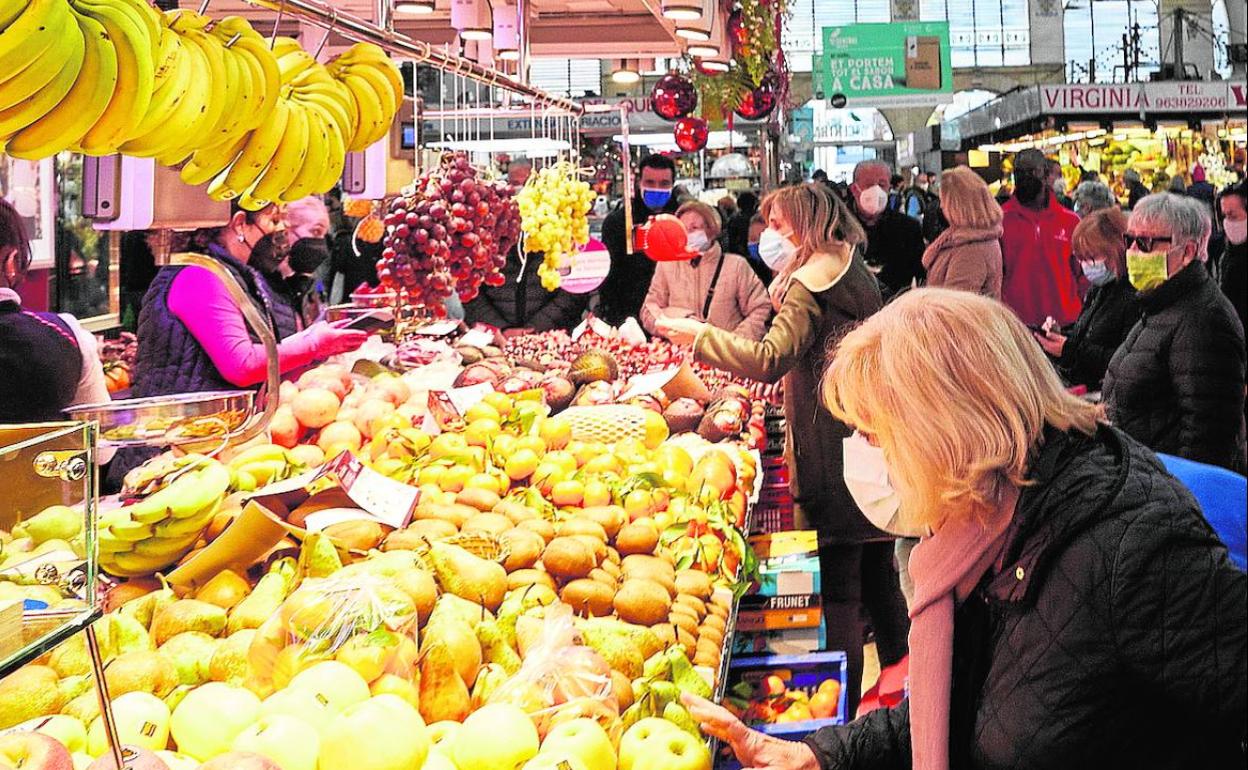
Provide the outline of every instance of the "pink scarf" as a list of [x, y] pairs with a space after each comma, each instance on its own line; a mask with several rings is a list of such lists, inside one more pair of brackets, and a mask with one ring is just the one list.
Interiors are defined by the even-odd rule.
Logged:
[[954, 611], [976, 586], [989, 568], [1001, 557], [1017, 499], [1016, 491], [986, 523], [971, 519], [946, 522], [936, 533], [920, 542], [912, 552], [909, 567], [915, 586], [915, 598], [910, 613], [910, 717], [913, 766], [915, 770], [949, 770], [949, 735]]

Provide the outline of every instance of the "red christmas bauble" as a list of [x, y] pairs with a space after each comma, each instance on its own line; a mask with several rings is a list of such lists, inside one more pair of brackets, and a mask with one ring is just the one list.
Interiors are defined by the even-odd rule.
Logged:
[[728, 37], [732, 44], [735, 52], [740, 52], [742, 46], [748, 45], [749, 39], [749, 33], [744, 24], [743, 13], [739, 10], [735, 10], [729, 16], [727, 22], [727, 29]]
[[778, 101], [779, 78], [774, 72], [770, 72], [763, 77], [758, 87], [746, 93], [734, 112], [744, 119], [757, 120], [766, 116], [775, 108]]
[[709, 133], [707, 121], [701, 118], [693, 117], [684, 117], [677, 121], [674, 130], [675, 142], [680, 149], [686, 152], [693, 152], [703, 149], [707, 144]]
[[695, 87], [689, 80], [678, 74], [669, 74], [662, 77], [655, 85], [651, 94], [653, 109], [656, 114], [667, 120], [676, 120], [688, 115], [697, 105], [698, 97]]

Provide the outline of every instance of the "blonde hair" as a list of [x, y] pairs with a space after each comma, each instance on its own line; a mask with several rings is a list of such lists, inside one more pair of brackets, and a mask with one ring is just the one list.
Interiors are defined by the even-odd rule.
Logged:
[[722, 230], [720, 214], [716, 208], [700, 201], [693, 200], [681, 204], [675, 213], [678, 218], [685, 214], [690, 212], [698, 214], [703, 219], [708, 239], [714, 242], [719, 236]]
[[1028, 466], [1048, 424], [1062, 431], [1073, 429], [1091, 435], [1096, 429], [1100, 409], [1069, 394], [1037, 343], [1013, 312], [997, 301], [965, 291], [927, 288], [908, 291], [842, 338], [820, 386], [823, 398], [832, 415], [875, 438], [884, 451], [907, 519], [935, 527], [949, 517], [985, 516], [993, 512], [1009, 489], [1025, 486]]
[[1124, 275], [1126, 271], [1125, 258], [1126, 247], [1123, 238], [1128, 228], [1128, 217], [1117, 207], [1096, 210], [1084, 217], [1075, 228], [1072, 235], [1072, 246], [1074, 254], [1079, 258], [1085, 260], [1102, 258], [1107, 259], [1116, 275]]
[[1002, 223], [1003, 212], [983, 179], [968, 167], [960, 166], [944, 171], [941, 176], [940, 206], [946, 218], [952, 226], [982, 229], [995, 229]]
[[766, 196], [761, 205], [761, 213], [765, 220], [769, 218], [772, 208], [777, 209], [791, 227], [798, 246], [793, 258], [787, 263], [773, 285], [785, 285], [793, 272], [807, 263], [814, 255], [822, 253], [842, 254], [846, 260], [850, 258], [853, 247], [866, 242], [866, 234], [862, 227], [836, 195], [825, 184], [807, 183], [778, 189]]

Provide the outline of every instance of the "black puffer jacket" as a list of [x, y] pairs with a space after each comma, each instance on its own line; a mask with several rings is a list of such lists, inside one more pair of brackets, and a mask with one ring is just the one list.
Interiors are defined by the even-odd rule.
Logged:
[[[1028, 475], [1035, 481], [1020, 497], [1002, 570], [988, 575], [955, 615], [950, 767], [954, 770], [1070, 770], [1244, 768], [1243, 744], [1248, 731], [1248, 577], [1234, 566], [1188, 490], [1164, 470], [1153, 454], [1121, 432], [1105, 426], [1093, 437], [1050, 431]], [[847, 726], [823, 729], [806, 738], [824, 769], [902, 769], [911, 767], [908, 702], [893, 710], [877, 710]]]
[[1109, 362], [1140, 316], [1134, 289], [1126, 278], [1120, 277], [1105, 285], [1093, 286], [1085, 298], [1082, 310], [1076, 321], [1063, 330], [1067, 340], [1056, 363], [1068, 382], [1085, 385], [1091, 390], [1099, 390]]
[[1245, 432], [1244, 417], [1245, 359], [1244, 331], [1232, 307], [1201, 262], [1192, 262], [1156, 289], [1137, 295], [1142, 315], [1112, 359], [1104, 380], [1103, 395], [1109, 417], [1117, 426], [1154, 450], [1243, 472]]
[[579, 323], [588, 301], [588, 295], [579, 295], [560, 290], [549, 292], [542, 285], [537, 271], [542, 261], [541, 254], [531, 254], [523, 266], [517, 252], [513, 248], [502, 271], [505, 281], [503, 285], [496, 287], [482, 285], [478, 297], [463, 306], [467, 324], [486, 323], [501, 329], [530, 328], [539, 333], [558, 328], [569, 330]]

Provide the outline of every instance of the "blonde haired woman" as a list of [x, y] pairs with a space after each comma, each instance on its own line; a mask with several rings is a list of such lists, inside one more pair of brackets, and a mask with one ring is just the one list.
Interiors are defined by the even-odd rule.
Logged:
[[969, 168], [961, 166], [943, 172], [941, 176], [941, 209], [950, 226], [927, 247], [923, 257], [928, 286], [965, 290], [1000, 299], [1003, 276], [1000, 240], [1002, 233], [1002, 211], [984, 180]]
[[650, 334], [657, 333], [657, 321], [662, 318], [693, 318], [757, 341], [763, 336], [771, 308], [765, 288], [743, 256], [723, 251], [718, 241], [721, 232], [720, 215], [716, 208], [699, 201], [690, 201], [681, 205], [675, 214], [686, 228], [689, 249], [699, 255], [689, 260], [658, 263], [642, 309], [641, 322]]
[[891, 537], [870, 525], [857, 509], [842, 480], [842, 440], [851, 433], [814, 398], [830, 344], [849, 327], [876, 312], [882, 304], [878, 284], [854, 249], [866, 239], [862, 228], [826, 185], [807, 184], [776, 190], [765, 199], [761, 209], [769, 227], [760, 240], [775, 242], [784, 253], [769, 291], [778, 315], [761, 341], [755, 341], [688, 319], [659, 320], [659, 331], [675, 342], [692, 345], [697, 360], [765, 383], [784, 378], [784, 404], [787, 421], [786, 454], [791, 473], [797, 527], [815, 529], [819, 533], [823, 607], [828, 649], [845, 651], [849, 659], [849, 713], [853, 714], [859, 695], [863, 646], [862, 609], [866, 607], [875, 631], [881, 665], [889, 667], [906, 656], [906, 610], [893, 566]]
[[1248, 681], [1248, 578], [1235, 568], [1192, 497], [1145, 446], [1099, 421], [1096, 407], [1068, 394], [1023, 324], [1001, 303], [960, 291], [921, 289], [906, 294], [843, 338], [823, 382], [823, 395], [832, 412], [857, 428], [846, 442], [846, 482], [877, 524], [893, 531], [926, 533], [910, 561], [918, 593], [911, 615], [910, 698], [895, 709], [874, 711], [851, 724], [819, 730], [796, 744], [751, 731], [725, 710], [698, 698], [686, 700], [707, 731], [728, 741], [744, 765], [759, 770], [1065, 768], [1136, 768], [1243, 767]]

